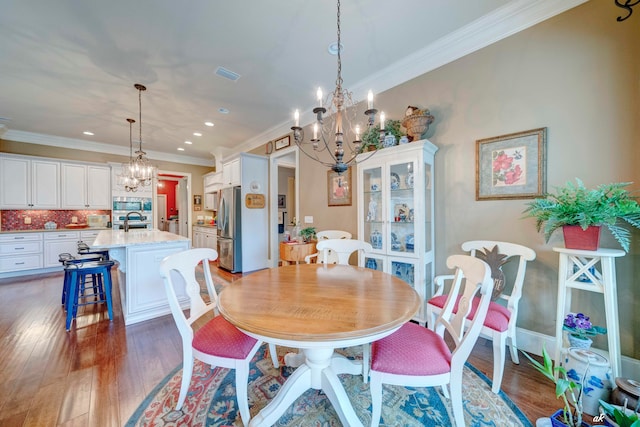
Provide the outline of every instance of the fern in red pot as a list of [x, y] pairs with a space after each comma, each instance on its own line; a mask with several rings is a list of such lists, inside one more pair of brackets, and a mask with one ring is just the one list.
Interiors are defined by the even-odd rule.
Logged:
[[593, 189], [587, 189], [580, 179], [576, 179], [576, 184], [569, 182], [563, 187], [556, 188], [556, 194], [548, 194], [544, 197], [535, 199], [527, 204], [527, 209], [523, 212], [526, 217], [535, 217], [537, 231], [544, 231], [545, 241], [548, 242], [553, 232], [559, 228], [571, 227], [575, 230], [591, 232], [596, 239], [595, 248], [593, 244], [585, 246], [581, 244], [584, 237], [578, 237], [577, 241], [572, 240], [572, 236], [565, 231], [565, 244], [566, 248], [593, 250], [598, 248], [599, 228], [603, 226], [607, 228], [625, 251], [629, 251], [631, 233], [624, 225], [640, 228], [640, 206], [637, 201], [626, 188], [631, 182], [603, 184]]

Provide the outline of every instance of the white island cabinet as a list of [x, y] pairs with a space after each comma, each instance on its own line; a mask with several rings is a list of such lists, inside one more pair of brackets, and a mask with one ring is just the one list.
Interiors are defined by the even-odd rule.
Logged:
[[[118, 271], [118, 280], [123, 313], [126, 325], [132, 324], [171, 313], [168, 303], [162, 279], [159, 274], [159, 264], [166, 256], [189, 249], [191, 241], [187, 238], [173, 233], [155, 230], [135, 230], [127, 232], [120, 230], [105, 230], [100, 232], [90, 247], [94, 249], [108, 249], [110, 257], [119, 262]], [[175, 289], [180, 302], [186, 309], [188, 299], [183, 289]]]

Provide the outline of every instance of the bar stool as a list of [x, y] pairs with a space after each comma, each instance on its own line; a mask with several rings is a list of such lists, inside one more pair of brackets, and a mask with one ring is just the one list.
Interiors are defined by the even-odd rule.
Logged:
[[109, 251], [107, 250], [91, 249], [86, 243], [82, 241], [78, 241], [77, 246], [78, 250], [78, 254], [83, 255], [98, 255], [102, 256], [104, 260], [109, 260]]
[[[69, 331], [73, 320], [77, 314], [77, 310], [79, 306], [106, 302], [107, 306], [109, 319], [113, 320], [112, 302], [111, 291], [112, 285], [110, 268], [116, 263], [110, 260], [103, 261], [95, 261], [80, 263], [73, 263], [65, 266], [65, 275], [69, 273], [68, 285], [66, 293], [66, 308], [67, 312], [66, 321], [66, 330]], [[85, 279], [87, 275], [95, 275], [96, 279], [96, 284], [90, 288], [84, 288], [85, 292], [81, 292]], [[89, 289], [93, 289], [90, 294], [85, 291]], [[96, 298], [93, 300], [88, 300], [92, 297]]]
[[[100, 254], [95, 254], [79, 256], [76, 256], [69, 253], [59, 253], [59, 262], [65, 267], [72, 264], [79, 264], [94, 261], [102, 261], [106, 259]], [[61, 299], [61, 304], [66, 308], [66, 296], [68, 292], [70, 276], [70, 272], [65, 269]], [[91, 277], [91, 287], [96, 286], [96, 277], [95, 275]], [[83, 281], [81, 291], [84, 295], [84, 290], [86, 286], [86, 281]]]

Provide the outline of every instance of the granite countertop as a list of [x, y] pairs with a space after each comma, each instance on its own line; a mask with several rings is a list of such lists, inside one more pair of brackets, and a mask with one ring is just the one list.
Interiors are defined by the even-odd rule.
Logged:
[[155, 229], [153, 230], [137, 230], [135, 229], [128, 232], [121, 230], [105, 230], [101, 231], [90, 246], [93, 248], [111, 248], [138, 245], [158, 244], [189, 240], [187, 237]]
[[0, 230], [0, 234], [19, 233], [25, 233], [46, 232], [62, 232], [85, 231], [92, 231], [109, 230], [109, 228], [103, 227], [96, 227], [74, 228], [70, 228], [60, 227], [62, 228], [50, 229], [41, 229], [19, 230]]

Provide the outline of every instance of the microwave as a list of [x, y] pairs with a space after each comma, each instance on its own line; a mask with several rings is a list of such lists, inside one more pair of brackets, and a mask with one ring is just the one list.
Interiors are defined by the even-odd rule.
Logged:
[[148, 212], [152, 211], [152, 198], [128, 197], [113, 197], [113, 211], [125, 212], [134, 211], [142, 212], [146, 211]]

